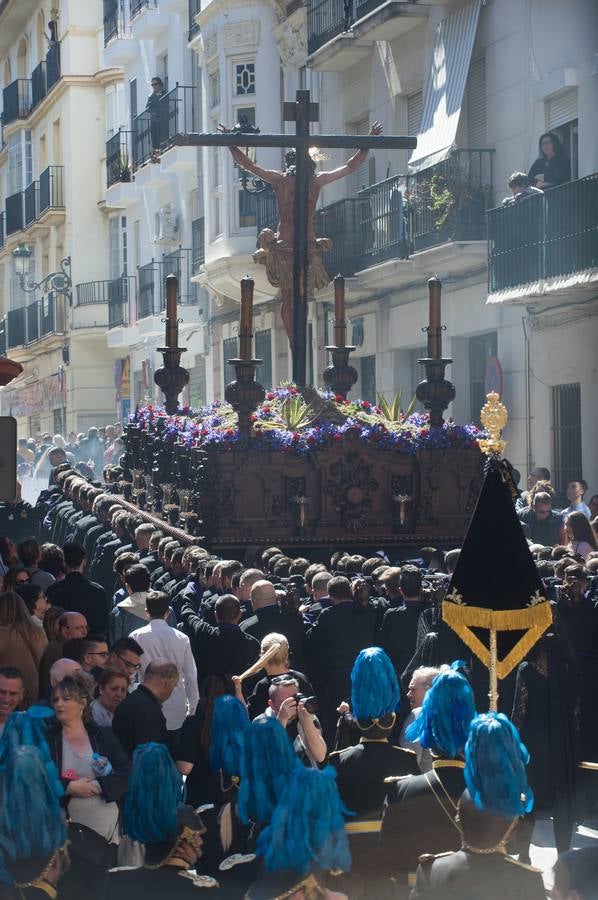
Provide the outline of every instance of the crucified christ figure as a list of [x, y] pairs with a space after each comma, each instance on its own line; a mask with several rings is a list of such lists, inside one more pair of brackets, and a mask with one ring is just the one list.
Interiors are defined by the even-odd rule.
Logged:
[[[239, 147], [229, 147], [231, 154], [238, 165], [271, 185], [277, 198], [280, 219], [276, 233], [267, 228], [262, 230], [258, 237], [258, 249], [253, 255], [254, 261], [265, 265], [268, 281], [280, 290], [282, 319], [291, 347], [293, 346], [293, 275], [295, 168], [296, 154], [293, 149], [285, 154], [286, 169], [282, 172], [266, 169], [254, 163]], [[317, 201], [323, 186], [344, 177], [357, 170], [366, 158], [369, 150], [359, 150], [342, 167], [326, 172], [316, 172], [313, 160], [308, 195], [308, 272], [307, 296], [312, 300], [315, 290], [325, 287], [331, 282], [322, 260], [321, 253], [332, 248], [332, 242], [327, 238], [316, 238], [314, 234], [314, 223]], [[382, 125], [375, 121], [368, 134], [375, 136], [382, 134]], [[219, 132], [230, 133], [229, 129], [220, 123]], [[313, 142], [317, 144], [317, 135]]]

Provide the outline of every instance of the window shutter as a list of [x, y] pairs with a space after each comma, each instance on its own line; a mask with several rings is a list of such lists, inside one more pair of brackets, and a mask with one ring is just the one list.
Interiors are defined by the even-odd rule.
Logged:
[[545, 104], [547, 129], [551, 130], [574, 120], [578, 118], [577, 97], [577, 88], [571, 88], [547, 99]]
[[407, 135], [417, 135], [420, 128], [423, 110], [423, 91], [421, 89], [407, 97]]
[[469, 71], [466, 91], [467, 95], [468, 139], [468, 147], [472, 149], [480, 149], [485, 147], [486, 143], [486, 92], [485, 59], [482, 58], [471, 63]]

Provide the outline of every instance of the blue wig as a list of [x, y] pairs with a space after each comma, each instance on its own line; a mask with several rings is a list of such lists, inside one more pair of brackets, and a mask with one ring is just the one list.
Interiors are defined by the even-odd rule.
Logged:
[[250, 724], [246, 708], [237, 698], [230, 695], [223, 695], [216, 699], [213, 706], [211, 729], [210, 762], [214, 771], [222, 770], [229, 776], [240, 775], [244, 743], [244, 733]]
[[177, 808], [182, 799], [183, 787], [182, 775], [178, 771], [165, 745], [153, 742], [138, 746], [134, 752], [125, 803], [125, 828], [128, 835], [134, 839], [143, 843], [163, 843], [177, 834]]
[[48, 745], [45, 735], [45, 724], [48, 719], [54, 718], [53, 709], [41, 706], [31, 706], [28, 711], [12, 713], [7, 722], [0, 740], [0, 766], [4, 765], [7, 756], [11, 751], [20, 746], [35, 747], [39, 753], [44, 765], [48, 779], [57, 798], [62, 797], [64, 792], [57, 768], [50, 754]]
[[471, 722], [476, 714], [472, 689], [466, 678], [457, 672], [452, 670], [438, 675], [425, 696], [419, 718], [408, 727], [406, 733], [407, 738], [412, 741], [419, 741], [423, 747], [435, 753], [453, 759], [463, 753]]
[[336, 772], [330, 765], [321, 770], [299, 766], [293, 774], [282, 800], [274, 811], [270, 825], [262, 832], [258, 840], [257, 851], [265, 860], [266, 869], [271, 872], [291, 869], [304, 876], [313, 868], [349, 870], [351, 866], [351, 858], [347, 836], [344, 825], [344, 816], [349, 815], [342, 803], [336, 784]]
[[362, 721], [375, 718], [381, 718], [399, 710], [400, 702], [400, 695], [398, 682], [394, 668], [387, 654], [380, 647], [370, 647], [360, 651], [356, 659], [351, 673], [352, 689], [351, 701], [353, 714], [356, 719]]
[[468, 790], [476, 807], [506, 818], [516, 818], [532, 810], [534, 801], [533, 793], [527, 781], [526, 766], [529, 761], [529, 753], [521, 740], [517, 729], [502, 712], [477, 715], [472, 721], [465, 749], [465, 764], [464, 777]]
[[262, 717], [252, 722], [245, 732], [245, 748], [242, 758], [238, 809], [241, 820], [246, 823], [251, 819], [261, 824], [270, 822], [274, 809], [281, 799], [293, 772], [301, 764], [295, 754], [290, 740], [285, 730], [275, 717]]
[[0, 882], [12, 884], [13, 880], [7, 870], [12, 862], [34, 858], [48, 859], [66, 842], [66, 830], [61, 815], [60, 807], [53, 780], [49, 777], [46, 762], [36, 746], [13, 746], [4, 750], [0, 773]]

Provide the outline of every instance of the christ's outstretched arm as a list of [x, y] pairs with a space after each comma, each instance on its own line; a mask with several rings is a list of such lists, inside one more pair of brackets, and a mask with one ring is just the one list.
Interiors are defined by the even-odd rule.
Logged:
[[[246, 154], [241, 151], [239, 147], [229, 147], [230, 152], [234, 160], [239, 166], [255, 175], [267, 183], [274, 184], [280, 181], [283, 177], [281, 173], [275, 170], [269, 170], [259, 166], [250, 159]], [[230, 133], [230, 129], [220, 123], [218, 130], [223, 133]]]
[[[318, 182], [322, 186], [342, 178], [357, 170], [365, 160], [369, 151], [367, 150], [359, 150], [348, 160], [346, 164], [334, 170], [326, 172], [319, 173], [315, 176]], [[382, 133], [382, 126], [380, 122], [376, 121], [371, 128], [369, 134], [375, 136]]]

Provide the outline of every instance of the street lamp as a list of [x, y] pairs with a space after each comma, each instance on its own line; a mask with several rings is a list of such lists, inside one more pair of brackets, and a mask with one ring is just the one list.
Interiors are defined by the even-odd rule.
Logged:
[[52, 291], [68, 298], [70, 305], [72, 301], [71, 256], [65, 257], [60, 262], [60, 270], [49, 274], [37, 282], [31, 280], [27, 281], [29, 259], [33, 255], [30, 247], [24, 244], [19, 244], [12, 252], [15, 272], [19, 280], [20, 286], [23, 291], [29, 293], [39, 290], [43, 292]]
[[[272, 190], [271, 185], [256, 177], [251, 175], [244, 169], [239, 166], [235, 163], [235, 167], [239, 169], [239, 177], [243, 191], [251, 195], [255, 195], [267, 192]], [[245, 115], [241, 115], [237, 124], [231, 129], [231, 133], [240, 135], [247, 134], [260, 134], [260, 128], [251, 124]], [[247, 154], [248, 148], [245, 149]]]

